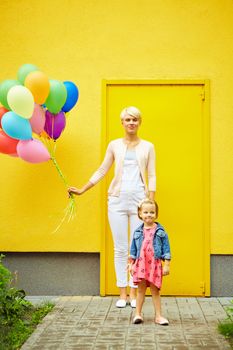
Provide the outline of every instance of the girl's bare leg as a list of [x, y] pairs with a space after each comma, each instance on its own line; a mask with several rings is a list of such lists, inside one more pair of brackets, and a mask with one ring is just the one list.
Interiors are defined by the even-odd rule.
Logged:
[[137, 316], [141, 316], [142, 307], [145, 299], [145, 294], [147, 286], [145, 280], [142, 281], [142, 282], [138, 284], [137, 294], [136, 303], [136, 311], [135, 315]]
[[166, 318], [162, 317], [161, 312], [161, 302], [159, 289], [154, 285], [152, 284], [150, 284], [150, 288], [152, 296], [153, 303], [155, 311], [155, 323], [157, 323], [161, 325], [167, 326], [169, 323], [169, 322]]
[[152, 296], [152, 299], [154, 307], [156, 318], [156, 320], [159, 320], [161, 317], [161, 302], [159, 289], [154, 285], [152, 284], [150, 284], [150, 288]]

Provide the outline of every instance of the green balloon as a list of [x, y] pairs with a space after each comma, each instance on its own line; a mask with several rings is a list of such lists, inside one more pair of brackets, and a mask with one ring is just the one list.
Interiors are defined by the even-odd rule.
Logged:
[[55, 80], [50, 80], [50, 92], [46, 101], [45, 104], [47, 108], [51, 113], [56, 114], [59, 112], [65, 103], [67, 96], [67, 91], [65, 86], [62, 82]]
[[34, 71], [38, 71], [39, 70], [38, 67], [32, 64], [25, 64], [21, 66], [18, 71], [18, 76], [17, 74], [18, 79], [23, 86], [24, 84], [24, 82], [28, 74]]
[[11, 109], [8, 103], [7, 98], [8, 92], [12, 87], [17, 85], [21, 85], [19, 81], [15, 80], [6, 80], [2, 82], [0, 86], [0, 101], [3, 106], [9, 110], [11, 110]]

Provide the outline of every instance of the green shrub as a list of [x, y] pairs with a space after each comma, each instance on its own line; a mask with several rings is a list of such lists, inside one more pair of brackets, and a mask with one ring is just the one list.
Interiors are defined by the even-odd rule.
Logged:
[[11, 273], [2, 263], [3, 255], [0, 255], [0, 350], [11, 350], [18, 349], [26, 340], [33, 331], [37, 325], [43, 318], [54, 306], [52, 303], [48, 303], [35, 307], [30, 302], [25, 300], [25, 290], [19, 290], [11, 286], [13, 278]]
[[11, 286], [12, 278], [12, 274], [7, 268], [3, 266], [2, 262], [3, 254], [0, 257], [0, 324], [5, 325], [9, 325], [13, 324], [16, 320], [22, 316], [27, 308], [31, 308], [32, 304], [24, 299], [26, 295], [24, 290], [19, 290]]
[[225, 321], [219, 323], [218, 328], [219, 332], [227, 338], [230, 342], [231, 346], [233, 346], [233, 300], [231, 300], [231, 304], [230, 306], [226, 308], [227, 318]]
[[2, 260], [4, 256], [4, 255], [1, 254], [0, 257], [0, 290], [6, 289], [9, 285], [12, 279], [11, 274], [11, 272], [2, 265]]

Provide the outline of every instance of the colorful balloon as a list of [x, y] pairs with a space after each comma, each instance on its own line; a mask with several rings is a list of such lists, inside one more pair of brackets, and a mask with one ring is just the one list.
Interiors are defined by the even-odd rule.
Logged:
[[30, 139], [32, 140], [24, 141], [19, 141], [17, 147], [17, 153], [20, 158], [28, 162], [33, 163], [39, 163], [48, 161], [51, 157], [47, 149], [41, 141], [34, 139]]
[[20, 85], [20, 82], [16, 80], [6, 80], [2, 82], [0, 86], [0, 101], [4, 107], [6, 107], [9, 111], [10, 109], [10, 107], [8, 103], [7, 98], [8, 92], [13, 86]]
[[25, 88], [27, 87], [22, 86], [18, 85], [20, 86], [14, 86], [8, 91], [7, 100], [10, 107], [13, 112], [22, 117], [28, 119], [31, 117], [34, 109], [34, 101], [33, 96], [29, 89]]
[[50, 88], [49, 80], [47, 76], [43, 72], [37, 71], [36, 71], [29, 73], [26, 78], [24, 85], [30, 90], [34, 98], [36, 104], [43, 104], [46, 100], [49, 94]]
[[25, 64], [21, 66], [18, 71], [18, 79], [23, 86], [25, 81], [25, 80], [28, 74], [34, 71], [38, 71], [39, 70], [38, 67], [32, 64]]
[[22, 118], [15, 113], [11, 111], [6, 113], [5, 113], [2, 118], [2, 127], [5, 133], [9, 136], [15, 139], [22, 140], [28, 140], [32, 138], [32, 129], [28, 119]]
[[48, 110], [52, 113], [56, 114], [60, 111], [66, 100], [67, 96], [67, 92], [65, 86], [62, 82], [55, 80], [50, 80], [50, 91], [47, 99], [45, 103], [46, 106]]
[[61, 134], [64, 129], [66, 124], [66, 120], [64, 112], [60, 111], [57, 115], [56, 113], [55, 115], [48, 111], [46, 111], [45, 116], [46, 118], [45, 125], [44, 129], [49, 136], [53, 139], [55, 140], [59, 138]]
[[5, 134], [3, 130], [0, 130], [0, 152], [6, 154], [14, 154], [17, 152], [16, 148], [19, 141], [10, 137], [6, 134]]
[[39, 135], [43, 132], [45, 123], [45, 111], [40, 105], [36, 104], [35, 104], [34, 108], [34, 112], [33, 112], [32, 116], [29, 121], [31, 125], [32, 129], [32, 131]]
[[71, 110], [74, 107], [78, 100], [79, 96], [79, 92], [77, 87], [73, 82], [69, 81], [65, 81], [64, 84], [67, 92], [67, 96], [66, 101], [63, 107], [62, 106], [62, 111], [67, 112]]
[[7, 112], [9, 111], [5, 108], [1, 106], [0, 109], [0, 128], [1, 126], [1, 120], [3, 116], [6, 112]]

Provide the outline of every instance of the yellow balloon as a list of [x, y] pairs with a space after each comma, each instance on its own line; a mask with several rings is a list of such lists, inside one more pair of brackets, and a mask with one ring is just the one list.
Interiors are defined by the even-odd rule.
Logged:
[[26, 78], [24, 84], [31, 92], [34, 98], [36, 104], [43, 104], [46, 100], [49, 94], [50, 88], [49, 80], [47, 76], [43, 72], [39, 71], [35, 71], [30, 73], [29, 73]]
[[34, 99], [32, 94], [29, 89], [21, 85], [18, 85], [14, 86], [8, 91], [7, 98], [8, 103], [12, 111], [16, 113], [17, 115], [26, 119], [27, 119], [31, 118], [34, 108]]

